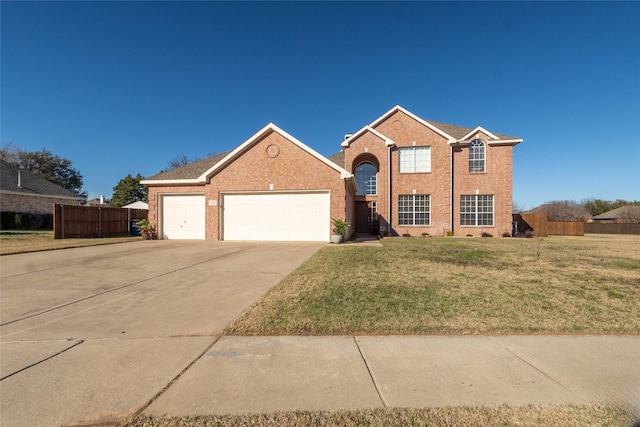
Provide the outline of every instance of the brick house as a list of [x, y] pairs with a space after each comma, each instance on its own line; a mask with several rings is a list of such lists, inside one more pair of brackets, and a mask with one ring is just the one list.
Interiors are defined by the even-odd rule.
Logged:
[[512, 149], [523, 139], [491, 132], [481, 127], [468, 128], [424, 120], [397, 105], [370, 124], [351, 135], [346, 136], [339, 153], [326, 158], [273, 124], [269, 124], [233, 150], [149, 177], [141, 182], [149, 186], [149, 218], [163, 238], [187, 238], [229, 240], [304, 240], [329, 241], [332, 218], [346, 219], [352, 225], [350, 233], [377, 233], [395, 235], [446, 234], [479, 236], [484, 232], [497, 236], [511, 232], [512, 196]]
[[85, 201], [86, 197], [78, 195], [68, 190], [5, 161], [0, 159], [1, 176], [0, 185], [0, 211], [5, 212], [40, 214], [53, 214], [53, 204], [73, 204], [77, 205]]

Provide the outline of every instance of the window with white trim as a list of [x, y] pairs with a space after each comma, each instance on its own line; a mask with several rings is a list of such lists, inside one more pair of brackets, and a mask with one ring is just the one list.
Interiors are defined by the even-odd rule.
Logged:
[[471, 142], [469, 146], [469, 173], [480, 173], [485, 172], [486, 158], [485, 147], [485, 143], [481, 140], [478, 139]]
[[494, 195], [461, 195], [460, 204], [460, 224], [463, 226], [494, 226]]
[[430, 225], [430, 195], [399, 195], [399, 210], [398, 217], [399, 225], [407, 225], [411, 226], [418, 225]]
[[399, 148], [399, 173], [408, 173], [431, 172], [431, 151], [429, 146], [423, 147], [407, 147]]
[[368, 162], [364, 162], [357, 166], [355, 173], [357, 187], [358, 189], [356, 195], [377, 195], [377, 169], [373, 164]]

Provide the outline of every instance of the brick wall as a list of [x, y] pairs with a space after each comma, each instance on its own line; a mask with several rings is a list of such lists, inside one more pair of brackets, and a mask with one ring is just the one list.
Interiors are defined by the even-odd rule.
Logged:
[[[339, 172], [311, 155], [276, 132], [270, 132], [257, 141], [237, 158], [215, 173], [206, 184], [182, 186], [149, 187], [149, 221], [158, 228], [158, 207], [159, 195], [163, 193], [204, 193], [207, 201], [215, 200], [217, 205], [211, 206], [208, 202], [206, 208], [206, 231], [205, 235], [207, 239], [218, 239], [222, 237], [219, 225], [223, 194], [227, 192], [250, 191], [281, 191], [330, 190], [331, 218], [348, 219], [352, 212], [347, 212], [345, 183], [341, 178]], [[331, 223], [327, 223], [327, 238], [331, 230]]]
[[53, 214], [53, 205], [56, 204], [79, 205], [79, 201], [73, 199], [48, 197], [11, 194], [4, 193], [0, 195], [0, 210], [4, 212], [18, 212], [42, 214]]
[[[468, 235], [479, 236], [484, 232], [497, 236], [511, 231], [512, 197], [512, 146], [486, 146], [486, 172], [479, 174], [470, 174], [468, 163], [468, 147], [450, 147], [447, 139], [433, 130], [402, 112], [398, 111], [377, 124], [375, 129], [396, 143], [391, 150], [390, 193], [389, 189], [389, 153], [384, 141], [371, 132], [366, 132], [350, 141], [349, 147], [345, 149], [345, 167], [353, 173], [361, 160], [370, 160], [373, 155], [379, 165], [377, 202], [382, 224], [390, 219], [392, 234], [401, 235], [407, 233], [413, 235], [428, 233], [432, 235], [444, 235], [449, 230], [455, 230], [455, 235]], [[476, 194], [476, 190], [481, 194], [494, 195], [494, 227], [460, 227], [460, 194]], [[399, 226], [398, 221], [398, 196], [413, 194], [430, 194], [431, 222], [430, 226]], [[431, 171], [427, 173], [399, 173], [399, 160], [398, 147], [429, 146], [431, 153]], [[453, 225], [451, 219], [451, 176], [452, 154], [454, 166]], [[478, 138], [488, 142], [487, 136], [478, 134], [469, 140]]]

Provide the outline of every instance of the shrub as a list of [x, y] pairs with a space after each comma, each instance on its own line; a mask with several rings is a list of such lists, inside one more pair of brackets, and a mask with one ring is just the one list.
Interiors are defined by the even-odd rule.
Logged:
[[0, 229], [7, 230], [53, 230], [53, 214], [39, 214], [20, 212], [14, 212], [6, 211], [0, 213]]
[[348, 230], [350, 225], [349, 222], [339, 219], [333, 219], [333, 228], [335, 233], [344, 237], [346, 234]]
[[482, 232], [481, 236], [484, 237], [493, 237], [493, 235], [489, 233], [485, 232]]
[[505, 231], [502, 235], [502, 237], [512, 237], [510, 233], [506, 232]]
[[403, 233], [402, 236], [403, 237], [412, 237], [411, 234], [407, 233]]

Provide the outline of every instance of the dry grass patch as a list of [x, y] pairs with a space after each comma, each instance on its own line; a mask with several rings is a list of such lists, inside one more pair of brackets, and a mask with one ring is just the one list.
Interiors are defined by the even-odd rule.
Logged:
[[177, 427], [182, 426], [205, 427], [224, 427], [247, 426], [265, 427], [310, 426], [378, 426], [382, 427], [397, 426], [431, 426], [435, 427], [472, 426], [532, 426], [576, 427], [595, 426], [632, 426], [634, 419], [629, 413], [621, 409], [597, 406], [558, 406], [538, 407], [534, 406], [520, 407], [500, 406], [498, 407], [463, 407], [414, 409], [398, 408], [327, 412], [313, 412], [301, 411], [266, 414], [212, 416], [195, 416], [170, 418], [136, 417], [124, 422], [121, 427]]
[[141, 240], [141, 237], [107, 238], [91, 239], [54, 239], [53, 231], [18, 231], [2, 230], [0, 233], [0, 255], [5, 255], [68, 248], [90, 246], [136, 241]]
[[552, 237], [543, 239], [469, 238], [396, 238], [383, 240], [383, 248], [352, 245], [324, 248], [247, 310], [227, 328], [226, 333], [238, 335], [331, 335], [354, 334], [528, 334], [601, 333], [640, 334], [640, 236], [589, 235], [584, 237]]

